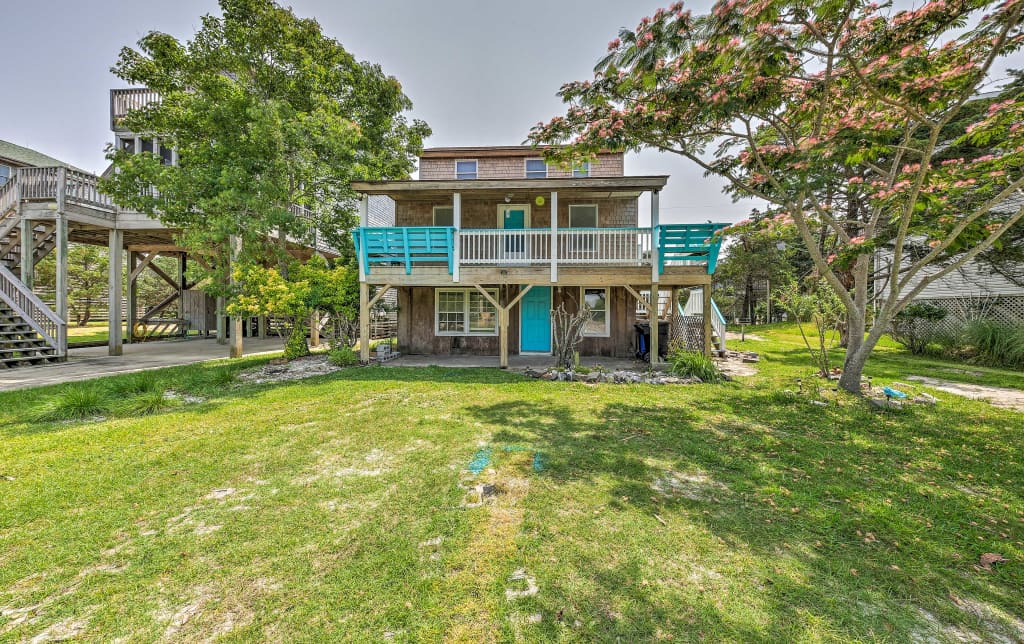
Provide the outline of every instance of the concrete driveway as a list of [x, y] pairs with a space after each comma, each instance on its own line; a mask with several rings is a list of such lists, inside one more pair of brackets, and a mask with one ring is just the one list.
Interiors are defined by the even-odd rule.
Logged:
[[[190, 339], [142, 343], [125, 345], [123, 356], [107, 356], [107, 346], [70, 349], [68, 360], [64, 363], [39, 366], [26, 366], [0, 371], [0, 391], [13, 390], [94, 378], [228, 358], [228, 347], [217, 343], [215, 339]], [[282, 351], [284, 342], [279, 338], [246, 338], [244, 342], [245, 356]]]

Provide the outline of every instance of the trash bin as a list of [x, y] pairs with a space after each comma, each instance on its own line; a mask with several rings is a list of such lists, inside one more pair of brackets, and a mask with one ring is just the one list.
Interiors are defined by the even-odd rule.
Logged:
[[[649, 354], [650, 348], [651, 327], [650, 323], [637, 323], [633, 325], [637, 333], [635, 344], [637, 358], [644, 361], [649, 361], [651, 356]], [[668, 352], [670, 321], [659, 321], [658, 327], [659, 333], [658, 353], [660, 358], [665, 358]]]

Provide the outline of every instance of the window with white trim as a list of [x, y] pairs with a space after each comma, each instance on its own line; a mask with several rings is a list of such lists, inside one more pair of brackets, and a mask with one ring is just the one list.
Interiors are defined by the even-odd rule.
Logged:
[[[439, 336], [486, 335], [498, 335], [497, 311], [493, 304], [476, 289], [435, 289], [435, 333]], [[486, 291], [496, 300], [498, 296], [496, 289]]]
[[609, 294], [609, 288], [600, 288], [580, 287], [580, 302], [589, 309], [589, 318], [584, 326], [583, 335], [594, 337], [610, 337]]
[[525, 177], [528, 179], [540, 179], [547, 178], [548, 174], [548, 170], [547, 163], [542, 159], [525, 159]]
[[455, 174], [457, 180], [472, 180], [477, 179], [478, 168], [478, 164], [477, 160], [455, 160]]
[[586, 178], [590, 176], [590, 163], [589, 161], [583, 162], [574, 166], [572, 174], [573, 178]]
[[584, 205], [580, 204], [569, 205], [569, 228], [598, 228], [598, 206], [591, 204]]
[[454, 227], [454, 206], [433, 206], [433, 226]]

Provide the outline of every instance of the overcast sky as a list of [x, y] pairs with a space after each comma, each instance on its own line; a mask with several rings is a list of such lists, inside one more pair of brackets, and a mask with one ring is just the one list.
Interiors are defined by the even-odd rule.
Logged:
[[[564, 111], [555, 93], [564, 81], [591, 78], [593, 65], [622, 25], [632, 27], [664, 2], [625, 0], [516, 0], [507, 3], [484, 0], [295, 0], [290, 4], [299, 16], [317, 18], [326, 33], [338, 39], [355, 57], [380, 63], [385, 72], [398, 78], [414, 104], [413, 116], [425, 120], [434, 130], [427, 146], [521, 144], [532, 125]], [[198, 29], [200, 15], [218, 12], [216, 0], [4, 0], [5, 46], [4, 95], [0, 103], [0, 138], [38, 150], [79, 167], [99, 172], [106, 166], [102, 148], [110, 141], [108, 89], [126, 86], [108, 71], [122, 45], [132, 45], [147, 32], [156, 29], [186, 40]], [[721, 191], [721, 181], [706, 177], [689, 162], [672, 155], [648, 152], [627, 157], [627, 174], [671, 174], [661, 200], [662, 222], [736, 221], [748, 213], [754, 202], [733, 203]], [[706, 13], [711, 1], [686, 3], [696, 13]], [[641, 222], [646, 214], [646, 199], [641, 206]]]

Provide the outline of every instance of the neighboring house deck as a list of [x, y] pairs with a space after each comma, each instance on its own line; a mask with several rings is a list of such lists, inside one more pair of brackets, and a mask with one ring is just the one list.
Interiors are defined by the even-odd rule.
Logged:
[[[399, 351], [430, 354], [473, 353], [498, 356], [500, 365], [507, 366], [509, 353], [552, 352], [551, 311], [563, 304], [571, 312], [585, 302], [591, 311], [581, 351], [585, 354], [629, 358], [634, 352], [637, 300], [646, 307], [653, 292], [670, 291], [671, 304], [664, 318], [683, 314], [673, 295], [682, 287], [709, 286], [720, 246], [715, 232], [726, 224], [659, 224], [659, 191], [667, 184], [668, 176], [624, 176], [622, 153], [600, 154], [593, 163], [570, 170], [546, 165], [536, 150], [526, 147], [438, 148], [423, 151], [419, 180], [355, 183], [354, 188], [365, 196], [360, 228], [353, 233], [359, 262], [363, 309], [397, 289]], [[370, 225], [368, 199], [383, 196], [395, 201], [395, 226]], [[702, 307], [704, 350], [710, 352], [713, 333], [719, 322], [710, 305]], [[645, 192], [651, 194], [651, 226], [639, 227], [638, 197]], [[658, 354], [658, 334], [652, 334], [652, 354]], [[363, 343], [362, 358], [368, 360], [368, 344]]]

